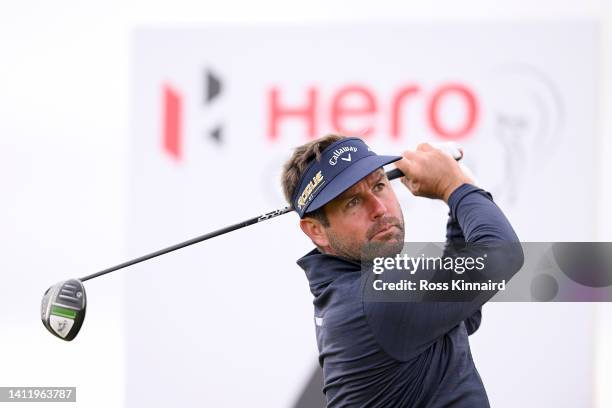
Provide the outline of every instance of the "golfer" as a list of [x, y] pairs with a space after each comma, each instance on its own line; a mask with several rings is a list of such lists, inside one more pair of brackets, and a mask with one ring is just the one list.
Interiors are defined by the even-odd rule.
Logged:
[[[284, 166], [282, 180], [284, 196], [300, 217], [300, 228], [317, 247], [296, 262], [305, 271], [314, 299], [314, 318], [320, 363], [324, 376], [324, 391], [328, 407], [489, 407], [485, 389], [471, 356], [468, 338], [480, 325], [482, 304], [494, 294], [473, 297], [469, 302], [371, 302], [363, 298], [361, 262], [382, 256], [391, 256], [401, 251], [404, 241], [404, 220], [400, 205], [382, 167], [393, 162], [403, 173], [402, 182], [414, 195], [442, 200], [449, 205], [446, 241], [488, 244], [518, 242], [518, 238], [504, 215], [487, 192], [475, 186], [450, 156], [426, 144], [422, 144], [414, 151], [407, 151], [401, 156], [378, 156], [359, 138], [330, 135], [298, 147]], [[522, 266], [523, 254], [519, 248], [503, 252], [512, 274]]]

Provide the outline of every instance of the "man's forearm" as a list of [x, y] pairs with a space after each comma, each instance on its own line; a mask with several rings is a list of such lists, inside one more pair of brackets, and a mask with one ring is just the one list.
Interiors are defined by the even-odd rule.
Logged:
[[[450, 215], [451, 219], [447, 228], [447, 240], [449, 237], [456, 239], [463, 236], [466, 242], [473, 243], [487, 243], [518, 242], [519, 240], [511, 225], [499, 207], [494, 203], [490, 194], [484, 190], [469, 184], [464, 184], [453, 191], [449, 198]], [[461, 234], [457, 229], [458, 224]]]

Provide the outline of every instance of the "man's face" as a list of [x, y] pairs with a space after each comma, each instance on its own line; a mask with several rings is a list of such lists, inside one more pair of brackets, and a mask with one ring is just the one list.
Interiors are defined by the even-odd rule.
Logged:
[[404, 223], [402, 211], [396, 196], [383, 169], [377, 169], [324, 207], [326, 215], [329, 221], [329, 226], [324, 227], [328, 242], [328, 251], [332, 254], [355, 260], [370, 260], [376, 257], [392, 256], [400, 252], [403, 246], [404, 236]]

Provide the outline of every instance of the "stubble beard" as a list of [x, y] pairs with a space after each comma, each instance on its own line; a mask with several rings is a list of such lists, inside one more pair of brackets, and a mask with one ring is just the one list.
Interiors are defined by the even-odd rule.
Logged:
[[[401, 252], [403, 248], [404, 234], [403, 214], [401, 219], [396, 217], [387, 216], [380, 219], [367, 230], [365, 242], [357, 240], [353, 237], [339, 237], [330, 227], [327, 234], [329, 245], [334, 251], [336, 255], [357, 262], [372, 262], [374, 258], [383, 257], [393, 257]], [[391, 231], [385, 234], [385, 238], [381, 240], [372, 239], [376, 233], [387, 225], [394, 225]]]

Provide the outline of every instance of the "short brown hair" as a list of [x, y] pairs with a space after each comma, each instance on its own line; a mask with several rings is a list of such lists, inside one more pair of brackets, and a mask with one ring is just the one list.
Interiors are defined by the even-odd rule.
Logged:
[[[321, 152], [334, 143], [347, 137], [346, 136], [330, 134], [297, 147], [294, 151], [293, 154], [283, 167], [281, 182], [285, 198], [291, 207], [293, 205], [292, 198], [300, 180], [310, 164], [315, 160], [319, 161], [321, 157]], [[318, 219], [324, 226], [328, 226], [329, 222], [322, 207], [320, 209], [304, 214], [306, 216]]]

